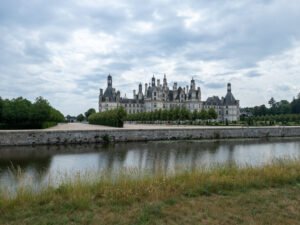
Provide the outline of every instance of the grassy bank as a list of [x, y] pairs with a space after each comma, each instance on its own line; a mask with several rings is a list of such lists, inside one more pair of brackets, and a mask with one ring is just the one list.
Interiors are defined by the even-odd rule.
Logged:
[[0, 224], [203, 224], [297, 224], [300, 219], [299, 211], [300, 207], [300, 160], [287, 160], [273, 163], [260, 168], [239, 168], [235, 166], [225, 167], [217, 167], [209, 170], [205, 169], [183, 173], [168, 177], [160, 175], [138, 179], [134, 179], [124, 174], [114, 181], [105, 177], [89, 179], [78, 176], [75, 181], [67, 181], [57, 188], [47, 187], [39, 193], [23, 188], [19, 189], [15, 198], [9, 198], [5, 191], [1, 191], [0, 204]]

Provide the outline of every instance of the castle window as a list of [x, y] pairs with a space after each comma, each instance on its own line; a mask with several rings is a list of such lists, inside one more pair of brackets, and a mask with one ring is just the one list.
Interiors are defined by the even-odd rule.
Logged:
[[154, 96], [156, 96], [156, 92], [154, 92]]

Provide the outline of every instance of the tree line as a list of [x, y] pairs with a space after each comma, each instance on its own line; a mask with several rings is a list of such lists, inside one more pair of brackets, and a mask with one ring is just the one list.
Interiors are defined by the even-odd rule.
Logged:
[[143, 112], [132, 114], [128, 114], [126, 118], [127, 121], [174, 121], [193, 120], [208, 120], [217, 119], [218, 115], [216, 111], [212, 108], [211, 108], [206, 111], [207, 110], [196, 111], [196, 110], [192, 112], [185, 108], [175, 107], [177, 108], [171, 109], [166, 109], [164, 110], [160, 109], [155, 111], [149, 112]]
[[2, 99], [0, 96], [0, 129], [36, 129], [45, 128], [56, 125], [59, 122], [64, 122], [65, 119], [63, 114], [59, 111], [51, 106], [49, 102], [45, 99], [41, 97], [36, 98], [33, 103], [25, 98], [20, 97], [12, 99]]
[[277, 102], [273, 97], [268, 101], [269, 107], [269, 109], [265, 104], [258, 106], [252, 107], [248, 107], [241, 110], [251, 115], [256, 117], [257, 116], [276, 115], [291, 114], [299, 114], [300, 112], [300, 92], [297, 97], [298, 98], [295, 98], [290, 102], [286, 100], [282, 100]]
[[252, 107], [248, 107], [241, 110], [242, 114], [240, 120], [248, 125], [300, 125], [300, 92], [297, 97], [290, 102], [286, 100], [282, 100], [277, 102], [273, 97], [268, 101], [269, 107], [263, 104], [263, 105]]

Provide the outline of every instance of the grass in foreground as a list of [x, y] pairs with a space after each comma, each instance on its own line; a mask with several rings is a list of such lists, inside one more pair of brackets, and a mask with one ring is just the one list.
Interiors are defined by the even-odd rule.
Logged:
[[108, 179], [96, 180], [87, 182], [80, 179], [73, 182], [67, 182], [57, 188], [47, 187], [39, 193], [23, 189], [18, 190], [17, 195], [14, 199], [8, 198], [5, 192], [1, 192], [0, 203], [0, 224], [299, 224], [300, 198], [300, 161], [296, 160], [279, 161], [260, 168], [217, 167], [211, 170], [201, 170], [179, 174], [171, 177], [160, 175], [153, 177], [147, 177], [137, 180], [123, 175], [114, 182]]

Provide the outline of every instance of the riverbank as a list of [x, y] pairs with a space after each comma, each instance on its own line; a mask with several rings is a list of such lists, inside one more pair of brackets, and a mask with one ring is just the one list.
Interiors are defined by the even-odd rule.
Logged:
[[223, 126], [225, 127], [199, 126], [161, 125], [126, 125], [125, 128], [116, 128], [85, 124], [65, 124], [50, 129], [40, 130], [5, 130], [0, 131], [0, 145], [40, 145], [63, 144], [103, 143], [104, 142], [122, 142], [145, 141], [170, 140], [217, 139], [240, 138], [259, 138], [282, 137], [300, 137], [300, 126], [288, 127], [283, 126], [273, 127], [237, 127]]
[[0, 197], [0, 224], [299, 224], [300, 218], [299, 212], [300, 208], [300, 160], [295, 160], [277, 161], [277, 162], [257, 168], [239, 168], [235, 166], [225, 167], [216, 167], [210, 170], [203, 169], [167, 177], [162, 174], [152, 177], [145, 177], [141, 179], [134, 179], [124, 174], [114, 181], [101, 177], [90, 179], [79, 175], [75, 181], [68, 182], [56, 188], [46, 187], [38, 195], [34, 189], [18, 188], [17, 195], [14, 199], [8, 198], [6, 193], [2, 189]]

